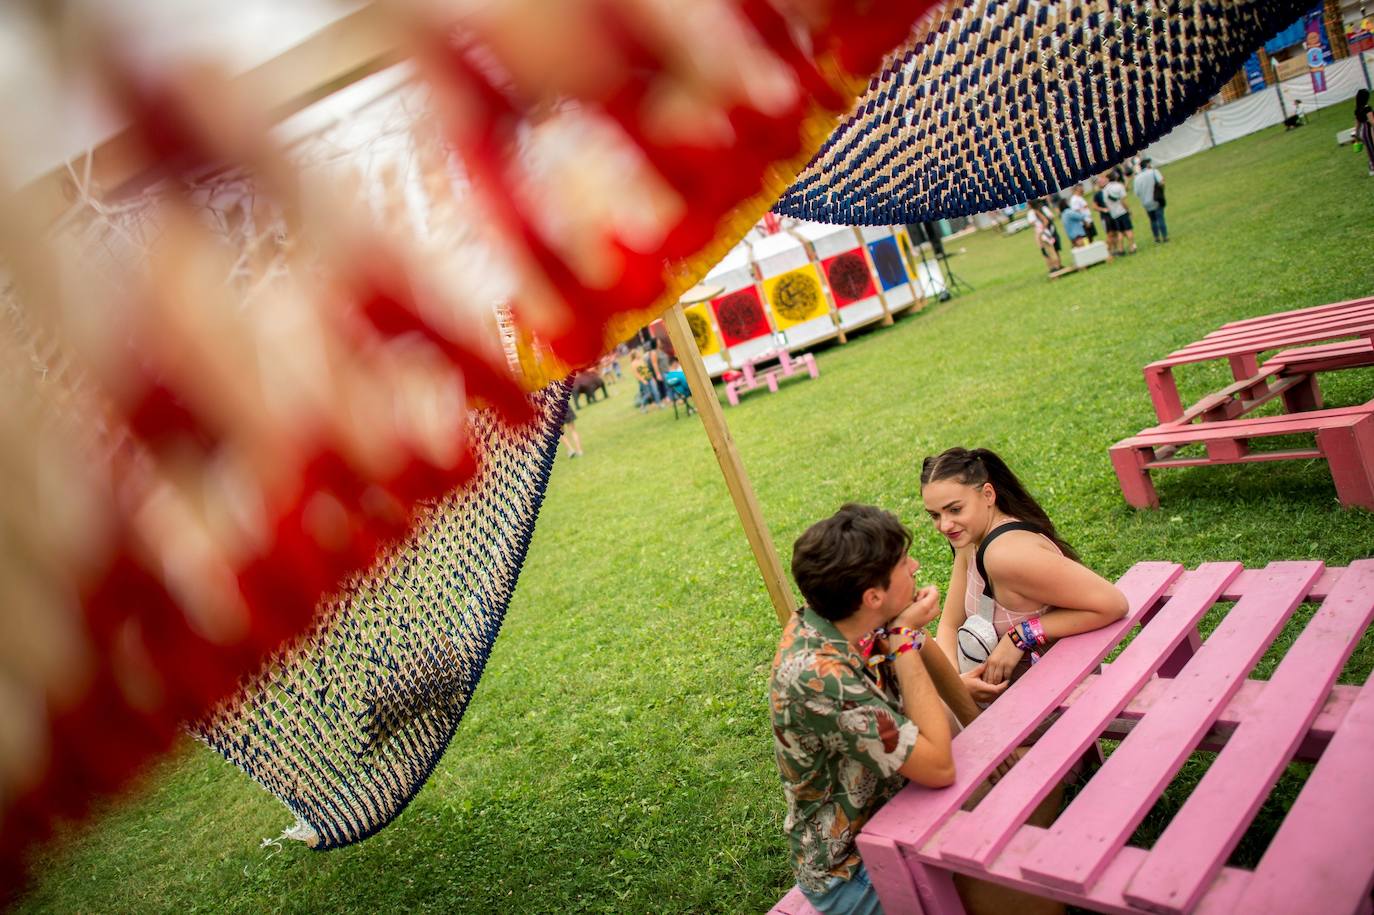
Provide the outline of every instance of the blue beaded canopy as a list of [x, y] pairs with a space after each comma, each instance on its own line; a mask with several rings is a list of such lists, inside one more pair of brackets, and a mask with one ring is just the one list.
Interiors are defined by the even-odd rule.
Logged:
[[1033, 2], [1029, 0], [969, 0], [951, 4], [925, 22], [873, 80], [853, 110], [774, 207], [776, 213], [820, 222], [857, 225], [901, 224], [985, 212], [1057, 191], [1116, 164], [1160, 138], [1204, 105], [1265, 40], [1293, 21], [1310, 3], [1221, 0], [1214, 2]]

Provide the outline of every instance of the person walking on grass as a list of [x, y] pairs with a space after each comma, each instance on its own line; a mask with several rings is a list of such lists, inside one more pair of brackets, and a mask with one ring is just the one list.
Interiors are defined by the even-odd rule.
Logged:
[[1141, 169], [1133, 179], [1133, 190], [1140, 200], [1148, 216], [1153, 237], [1156, 243], [1168, 242], [1168, 232], [1164, 214], [1165, 200], [1164, 179], [1162, 175], [1152, 164], [1150, 158], [1146, 157], [1141, 160]]
[[568, 448], [570, 458], [577, 458], [584, 454], [580, 436], [575, 426], [576, 414], [570, 400], [566, 406], [562, 427], [562, 439]]
[[1374, 177], [1374, 111], [1370, 104], [1370, 90], [1361, 88], [1356, 94], [1354, 115], [1355, 125], [1355, 141], [1362, 145], [1368, 160], [1369, 177]]
[[[1131, 215], [1126, 201], [1127, 191], [1124, 181], [1124, 173], [1119, 169], [1115, 169], [1111, 174], [1103, 189], [1103, 196], [1109, 213], [1112, 218], [1117, 236], [1121, 254], [1138, 252], [1134, 239]], [[1125, 246], [1129, 243], [1129, 249]]]
[[933, 523], [955, 552], [949, 589], [935, 639], [952, 663], [957, 664], [971, 697], [981, 705], [995, 700], [1056, 640], [1109, 625], [1125, 615], [1129, 606], [1121, 590], [1082, 564], [1072, 547], [1061, 538], [1050, 518], [998, 455], [986, 449], [953, 448], [923, 461], [920, 474], [921, 498]]

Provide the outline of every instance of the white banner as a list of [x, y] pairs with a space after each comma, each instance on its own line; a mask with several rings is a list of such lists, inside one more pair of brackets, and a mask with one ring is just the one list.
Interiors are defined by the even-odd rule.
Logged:
[[1145, 149], [1145, 154], [1157, 165], [1167, 164], [1205, 150], [1211, 147], [1210, 135], [1202, 114], [1200, 113], [1192, 116], [1169, 133]]
[[[1293, 112], [1295, 102], [1301, 101], [1304, 111], [1310, 112], [1354, 97], [1358, 90], [1367, 86], [1359, 57], [1350, 57], [1330, 64], [1325, 69], [1326, 90], [1319, 93], [1313, 92], [1312, 76], [1308, 73], [1280, 84], [1289, 114]], [[1366, 58], [1366, 63], [1373, 65], [1372, 55]]]
[[1267, 127], [1283, 123], [1284, 111], [1277, 94], [1271, 86], [1205, 113], [1210, 122], [1214, 143], [1221, 144], [1251, 134]]

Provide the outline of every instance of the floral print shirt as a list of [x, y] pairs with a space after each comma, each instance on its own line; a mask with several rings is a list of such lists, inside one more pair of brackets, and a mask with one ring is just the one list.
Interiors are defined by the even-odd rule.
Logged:
[[788, 834], [797, 881], [804, 889], [822, 893], [833, 877], [852, 878], [861, 862], [854, 838], [870, 817], [907, 782], [897, 769], [906, 761], [917, 741], [917, 726], [901, 713], [896, 681], [890, 669], [885, 673], [881, 689], [865, 671], [864, 660], [832, 624], [808, 608], [794, 615], [785, 628], [772, 668], [770, 693], [775, 755], [788, 807], [784, 827]]

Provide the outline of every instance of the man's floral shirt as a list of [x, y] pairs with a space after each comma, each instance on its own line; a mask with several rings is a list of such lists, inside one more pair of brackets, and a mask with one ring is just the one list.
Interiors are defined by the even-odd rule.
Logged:
[[910, 755], [917, 738], [917, 726], [902, 714], [894, 676], [885, 676], [882, 689], [866, 673], [863, 659], [831, 623], [807, 608], [793, 616], [785, 628], [772, 668], [770, 697], [777, 763], [787, 802], [785, 828], [789, 836], [797, 882], [805, 889], [821, 893], [833, 877], [852, 878], [860, 863], [854, 837], [875, 811], [907, 782], [897, 771]]

